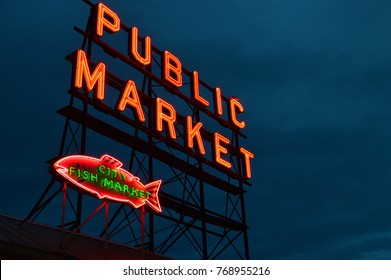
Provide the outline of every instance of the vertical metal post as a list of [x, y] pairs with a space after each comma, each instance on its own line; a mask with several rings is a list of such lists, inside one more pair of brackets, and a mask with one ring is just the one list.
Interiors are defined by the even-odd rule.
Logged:
[[[149, 213], [149, 251], [154, 253], [155, 249], [155, 245], [154, 238], [155, 240], [154, 229], [154, 214], [150, 212]], [[153, 158], [151, 154], [149, 154], [148, 157], [148, 164], [149, 182], [152, 182], [154, 180], [153, 173], [154, 175], [153, 164]], [[148, 109], [148, 128], [153, 131], [153, 117], [154, 117], [152, 108], [152, 104], [151, 103]], [[147, 79], [148, 87], [148, 96], [152, 98], [153, 98], [152, 89], [152, 80], [149, 76]], [[148, 143], [150, 147], [152, 146], [153, 142], [152, 136], [148, 134]], [[152, 65], [151, 63], [148, 67], [148, 71], [152, 72]]]
[[105, 232], [104, 243], [104, 247], [105, 257], [108, 257], [108, 243], [107, 245], [108, 237], [108, 226], [109, 210], [109, 204], [106, 200], [105, 222]]
[[66, 208], [66, 194], [67, 186], [64, 182], [63, 187], [63, 195], [62, 212], [62, 222], [61, 227], [62, 231], [64, 231], [65, 221], [65, 216], [66, 212], [65, 214]]
[[[149, 247], [148, 247], [150, 252], [154, 252], [154, 214], [150, 212], [149, 213]], [[153, 180], [153, 160], [152, 156], [149, 156], [149, 182], [152, 182]]]
[[79, 192], [78, 190], [77, 201], [76, 218], [74, 226], [71, 228], [77, 228], [79, 227], [81, 223], [82, 209], [82, 202], [83, 196], [80, 190]]
[[[202, 234], [202, 257], [204, 260], [208, 259], [207, 240], [206, 224], [205, 219], [205, 204], [204, 187], [204, 183], [202, 178], [199, 178], [200, 196], [200, 207], [202, 219], [201, 220]], [[199, 109], [196, 109], [195, 114], [196, 112], [196, 119], [197, 123], [200, 122], [200, 113]], [[199, 168], [202, 172], [203, 168], [203, 165], [201, 161], [199, 161]]]
[[141, 208], [141, 245], [142, 255], [142, 259], [145, 259], [145, 207], [144, 204]]
[[[205, 217], [205, 206], [204, 187], [204, 183], [201, 179], [200, 184], [200, 196], [201, 204], [202, 222], [201, 220], [202, 226], [202, 245], [203, 259], [206, 260], [208, 259], [207, 240], [206, 226]], [[203, 165], [201, 164], [200, 164], [201, 166]], [[201, 167], [200, 167], [201, 169], [203, 168]]]
[[[249, 249], [248, 240], [247, 223], [246, 218], [246, 214], [244, 196], [244, 191], [243, 184], [242, 180], [239, 180], [239, 186], [241, 190], [240, 198], [241, 210], [241, 216], [243, 228], [244, 242], [245, 253], [245, 257], [247, 260], [250, 259]], [[242, 169], [242, 162], [239, 156], [237, 156], [238, 173], [242, 176], [243, 176]], [[235, 145], [239, 150], [239, 140], [238, 133], [234, 132], [235, 138]], [[238, 155], [240, 154], [239, 152]]]
[[[80, 153], [84, 155], [86, 152], [87, 131], [87, 127], [84, 120], [81, 122], [82, 128], [80, 149]], [[76, 218], [75, 227], [79, 227], [81, 221], [82, 211], [82, 205], [83, 195], [79, 190], [77, 198], [77, 207]], [[92, 42], [89, 38], [86, 43], [87, 43], [87, 58], [91, 60], [92, 52]], [[83, 102], [83, 110], [84, 116], [86, 116], [88, 112], [88, 103], [84, 101]], [[91, 18], [90, 16], [87, 25], [87, 31], [89, 31], [91, 27]], [[85, 48], [85, 41], [83, 44], [83, 48]], [[88, 91], [87, 93], [84, 94], [88, 94]]]

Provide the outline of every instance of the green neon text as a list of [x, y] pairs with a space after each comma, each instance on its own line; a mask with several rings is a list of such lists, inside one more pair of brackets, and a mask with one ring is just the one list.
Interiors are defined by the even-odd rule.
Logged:
[[70, 167], [69, 170], [69, 175], [72, 175], [76, 177], [77, 178], [81, 178], [86, 181], [93, 182], [98, 182], [98, 174], [88, 172], [87, 170], [83, 170], [83, 171], [79, 169], [73, 168], [75, 167]]
[[105, 177], [113, 178], [117, 178], [118, 175], [124, 182], [125, 180], [128, 175], [123, 173], [116, 171], [118, 170], [111, 169], [103, 165], [99, 165], [97, 168], [97, 171], [101, 174], [107, 176]]
[[121, 183], [106, 178], [102, 178], [101, 181], [101, 186], [110, 189], [114, 189], [115, 191], [124, 193], [134, 197], [140, 198], [144, 198], [148, 199], [150, 195], [150, 192], [146, 192], [142, 190], [138, 190], [125, 184], [122, 185]]

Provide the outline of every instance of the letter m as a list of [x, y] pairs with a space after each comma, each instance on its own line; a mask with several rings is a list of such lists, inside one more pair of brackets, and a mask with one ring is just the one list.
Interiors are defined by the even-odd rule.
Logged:
[[102, 187], [106, 187], [110, 189], [114, 188], [113, 181], [114, 180], [108, 180], [107, 178], [103, 178], [101, 182], [102, 186]]
[[105, 72], [105, 64], [99, 63], [96, 67], [93, 73], [91, 74], [89, 67], [87, 58], [85, 52], [81, 50], [78, 50], [77, 53], [76, 67], [74, 80], [74, 84], [78, 89], [82, 88], [83, 84], [83, 75], [85, 80], [88, 91], [89, 93], [93, 88], [97, 82], [97, 85], [95, 94], [97, 99], [102, 100], [104, 99]]

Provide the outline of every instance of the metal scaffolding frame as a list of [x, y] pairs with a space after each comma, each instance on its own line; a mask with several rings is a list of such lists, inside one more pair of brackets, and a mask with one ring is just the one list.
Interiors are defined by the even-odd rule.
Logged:
[[[159, 194], [163, 212], [157, 213], [147, 207], [135, 209], [128, 205], [103, 200], [97, 207], [91, 207], [86, 199], [87, 194], [74, 188], [69, 188], [63, 180], [54, 174], [49, 183], [25, 220], [35, 220], [56, 197], [62, 197], [62, 211], [60, 228], [69, 230], [73, 233], [64, 238], [60, 248], [66, 248], [74, 233], [82, 233], [86, 223], [105, 208], [103, 227], [95, 235], [105, 240], [113, 240], [157, 254], [169, 256], [175, 258], [210, 259], [225, 258], [250, 259], [244, 197], [245, 193], [244, 185], [251, 185], [242, 175], [242, 160], [239, 155], [239, 137], [246, 137], [229, 122], [219, 119], [204, 108], [200, 108], [194, 101], [153, 74], [152, 66], [141, 66], [110, 46], [92, 33], [91, 15], [86, 29], [74, 28], [83, 38], [82, 49], [86, 52], [90, 67], [97, 66], [91, 59], [93, 48], [97, 47], [101, 51], [123, 62], [139, 72], [142, 78], [142, 87], [138, 90], [146, 115], [146, 122], [142, 124], [93, 98], [85, 88], [77, 89], [71, 83], [69, 104], [57, 112], [66, 118], [58, 156], [48, 162], [52, 164], [56, 160], [71, 153], [86, 154], [87, 148], [93, 145], [88, 133], [93, 132], [126, 147], [129, 152], [128, 170], [144, 182], [152, 182], [163, 173], [165, 177]], [[232, 170], [228, 170], [193, 151], [184, 148], [179, 142], [185, 141], [183, 130], [186, 118], [178, 114], [176, 126], [177, 138], [175, 142], [154, 130], [154, 100], [162, 90], [180, 98], [189, 108], [194, 123], [199, 122], [202, 117], [212, 118], [232, 134], [229, 149], [231, 157]], [[127, 82], [106, 70], [106, 84], [116, 91], [122, 91]], [[220, 211], [213, 209], [207, 194], [211, 190], [224, 199], [218, 203], [223, 206]], [[161, 51], [152, 45], [154, 67], [160, 68]], [[132, 129], [126, 130], [110, 122], [106, 118], [111, 118]], [[202, 132], [206, 140], [212, 142], [212, 133], [203, 128]], [[75, 53], [65, 58], [75, 65]], [[208, 89], [213, 89], [201, 79], [199, 84]], [[121, 24], [121, 29], [129, 32], [130, 28]], [[175, 185], [175, 193], [169, 190], [171, 185]], [[190, 75], [190, 71], [183, 69], [184, 75]], [[94, 6], [90, 1], [83, 1], [92, 7]], [[97, 117], [104, 114], [105, 118]]]

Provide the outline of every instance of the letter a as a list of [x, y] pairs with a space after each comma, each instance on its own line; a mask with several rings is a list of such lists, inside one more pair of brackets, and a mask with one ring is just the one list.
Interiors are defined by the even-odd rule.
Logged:
[[138, 117], [141, 122], [145, 122], [145, 117], [143, 111], [142, 106], [140, 102], [135, 83], [133, 81], [129, 80], [123, 93], [120, 101], [117, 107], [119, 111], [124, 111], [124, 110], [127, 104], [133, 107], [137, 113]]

